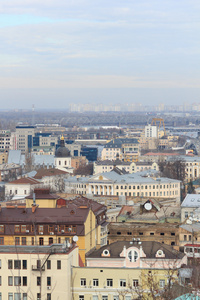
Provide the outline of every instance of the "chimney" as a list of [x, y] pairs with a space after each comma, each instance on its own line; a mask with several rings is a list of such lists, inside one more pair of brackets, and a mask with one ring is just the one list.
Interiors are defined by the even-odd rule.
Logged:
[[39, 205], [32, 205], [32, 212], [33, 214], [36, 210], [38, 206]]

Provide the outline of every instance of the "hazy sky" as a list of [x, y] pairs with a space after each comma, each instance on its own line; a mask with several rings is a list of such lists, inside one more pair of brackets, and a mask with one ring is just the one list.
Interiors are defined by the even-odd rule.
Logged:
[[1, 108], [31, 108], [32, 104], [37, 108], [66, 108], [70, 102], [101, 103], [140, 102], [146, 104], [163, 102], [171, 104], [186, 102], [200, 102], [200, 0], [194, 0], [136, 0], [112, 0], [108, 1], [80, 0], [0, 0], [0, 90]]

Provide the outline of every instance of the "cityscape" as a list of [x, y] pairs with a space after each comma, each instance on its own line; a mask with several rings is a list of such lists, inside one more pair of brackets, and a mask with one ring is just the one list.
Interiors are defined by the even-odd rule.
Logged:
[[1, 40], [0, 63], [0, 265], [0, 300], [200, 300], [200, 72], [200, 43], [198, 38], [200, 30], [200, 4], [198, 0], [166, 1], [150, 0], [132, 1], [112, 0], [108, 1], [86, 0], [70, 1], [0, 0], [0, 34]]

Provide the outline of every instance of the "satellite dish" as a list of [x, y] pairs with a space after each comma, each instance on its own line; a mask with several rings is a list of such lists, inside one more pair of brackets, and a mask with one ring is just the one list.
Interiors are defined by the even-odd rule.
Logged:
[[77, 242], [78, 240], [78, 236], [74, 236], [73, 239], [74, 242]]
[[150, 203], [145, 203], [144, 208], [149, 211], [152, 209], [152, 204]]
[[192, 223], [192, 221], [188, 219], [186, 222], [187, 224], [191, 225]]

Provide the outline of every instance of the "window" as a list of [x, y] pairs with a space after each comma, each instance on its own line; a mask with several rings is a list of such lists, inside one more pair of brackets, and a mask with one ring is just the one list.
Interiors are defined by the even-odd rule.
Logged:
[[51, 261], [49, 260], [47, 260], [47, 269], [51, 269]]
[[184, 241], [187, 241], [187, 235], [184, 235]]
[[14, 228], [15, 232], [15, 233], [19, 233], [20, 231], [20, 225], [15, 225], [15, 230]]
[[13, 293], [8, 293], [8, 300], [13, 300]]
[[34, 245], [34, 237], [32, 237], [31, 240], [31, 244]]
[[188, 218], [188, 212], [185, 212], [185, 218]]
[[154, 235], [154, 232], [151, 232], [150, 235]]
[[37, 277], [37, 286], [41, 286], [41, 277]]
[[165, 234], [164, 233], [160, 233], [160, 235], [164, 236]]
[[39, 293], [37, 293], [37, 300], [41, 300], [41, 294]]
[[0, 237], [0, 245], [4, 245], [4, 237]]
[[139, 235], [143, 235], [143, 232], [139, 232]]
[[61, 260], [57, 260], [57, 269], [59, 269], [60, 271], [61, 267]]
[[13, 286], [13, 276], [8, 276], [8, 286]]
[[86, 286], [86, 278], [81, 278], [81, 283], [80, 281], [81, 286]]
[[21, 300], [21, 293], [14, 293], [14, 300]]
[[114, 295], [113, 298], [113, 300], [119, 300], [119, 296], [118, 295]]
[[8, 260], [8, 269], [12, 269], [13, 267], [13, 261], [12, 260]]
[[43, 233], [43, 228], [44, 230], [43, 225], [39, 225], [38, 228], [39, 233]]
[[53, 238], [51, 236], [49, 239], [49, 245], [53, 244]]
[[4, 225], [0, 225], [0, 233], [3, 233], [4, 231]]
[[126, 279], [120, 279], [120, 287], [126, 287]]
[[27, 293], [23, 293], [23, 300], [27, 300]]
[[133, 279], [133, 287], [138, 287], [139, 283], [138, 279]]
[[175, 233], [173, 232], [171, 232], [171, 236], [175, 236]]
[[44, 239], [43, 238], [39, 238], [39, 245], [44, 245]]
[[21, 284], [21, 277], [19, 276], [14, 276], [14, 285], [16, 286], [20, 286]]
[[127, 295], [125, 296], [125, 300], [131, 300], [131, 296]]
[[137, 258], [138, 260], [138, 255], [137, 251], [133, 250], [132, 250], [128, 252], [128, 258], [130, 262], [136, 262]]
[[22, 267], [23, 269], [27, 269], [27, 260], [22, 260]]
[[108, 300], [108, 296], [107, 295], [103, 295], [102, 298], [102, 300]]
[[26, 245], [26, 237], [22, 237], [22, 245]]
[[84, 295], [79, 295], [79, 300], [84, 300]]
[[22, 278], [22, 282], [23, 286], [27, 286], [27, 277], [25, 276], [23, 277]]
[[159, 284], [160, 288], [164, 288], [165, 286], [165, 280], [162, 280], [162, 278], [159, 282]]
[[93, 295], [93, 296], [92, 300], [98, 300], [98, 295]]
[[26, 225], [21, 225], [21, 232], [26, 232]]
[[14, 269], [21, 269], [21, 261], [19, 260], [14, 260]]
[[107, 285], [108, 287], [112, 287], [113, 285], [113, 279], [107, 279]]
[[50, 225], [48, 227], [48, 231], [51, 232], [55, 231], [54, 230], [54, 226]]
[[19, 237], [15, 237], [15, 245], [20, 245], [20, 238]]
[[49, 293], [47, 293], [47, 300], [51, 300], [51, 294]]
[[99, 286], [99, 280], [97, 279], [93, 279], [93, 286]]
[[47, 286], [51, 286], [51, 277], [47, 277]]
[[0, 275], [0, 287], [2, 284], [2, 279]]

